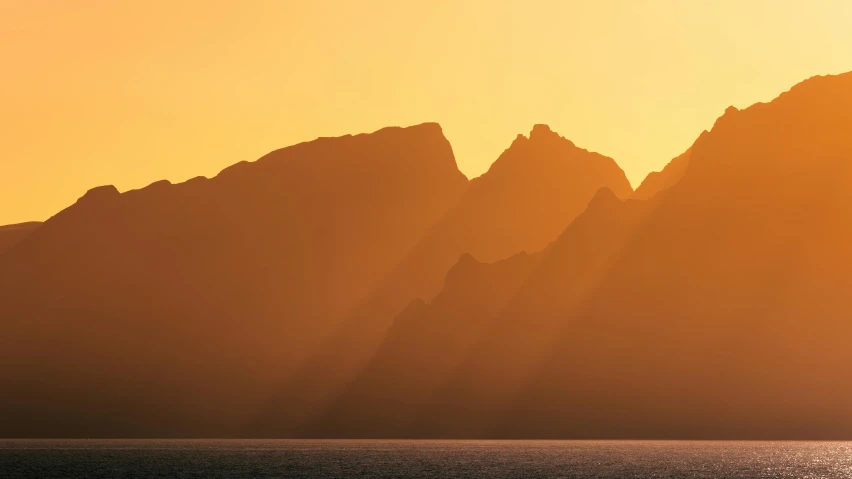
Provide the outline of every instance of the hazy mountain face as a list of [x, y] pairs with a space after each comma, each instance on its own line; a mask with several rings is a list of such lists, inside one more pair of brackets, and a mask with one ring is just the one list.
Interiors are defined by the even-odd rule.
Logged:
[[508, 412], [557, 342], [577, 311], [606, 278], [655, 206], [656, 202], [618, 200], [609, 189], [602, 189], [593, 199], [586, 211], [577, 218], [542, 255], [537, 267], [507, 303], [491, 320], [465, 359], [434, 395], [434, 399], [423, 411], [412, 431], [432, 437], [491, 437], [500, 429]]
[[486, 437], [498, 425], [520, 389], [558, 337], [566, 317], [603, 279], [636, 228], [649, 213], [654, 203], [632, 201], [623, 204], [609, 189], [603, 188], [594, 197], [586, 210], [545, 250], [533, 256], [519, 255], [491, 264], [478, 263], [468, 255], [463, 256], [447, 276], [444, 288], [431, 304], [413, 303], [397, 317], [378, 351], [358, 378], [336, 401], [310, 433], [322, 436], [426, 437]]
[[439, 386], [443, 385], [468, 354], [496, 313], [500, 311], [533, 271], [541, 255], [519, 254], [494, 263], [480, 263], [469, 255], [463, 255], [448, 273], [443, 290], [429, 305], [416, 299], [395, 318], [385, 338], [373, 357], [356, 379], [308, 431], [310, 435], [323, 436], [374, 437], [400, 437], [411, 433], [413, 423]]
[[523, 391], [497, 434], [520, 436], [599, 437], [796, 437], [848, 437], [852, 432], [852, 388], [842, 379], [851, 364], [849, 319], [852, 309], [849, 294], [852, 281], [852, 143], [852, 74], [809, 79], [770, 103], [755, 105], [742, 111], [729, 109], [693, 147], [685, 176], [662, 199], [600, 287], [576, 313], [565, 319], [571, 322]]
[[345, 315], [361, 301], [462, 194], [468, 180], [457, 170], [452, 151], [437, 124], [427, 124], [409, 128], [388, 128], [372, 134], [318, 140], [279, 150], [253, 163], [238, 163], [209, 180], [201, 178], [177, 185], [162, 182], [120, 195], [113, 187], [98, 187], [46, 222], [0, 260], [0, 319], [3, 329], [3, 381], [11, 387], [1, 397], [7, 412], [18, 408], [41, 411], [33, 416], [4, 415], [4, 432], [15, 435], [61, 434], [176, 435], [213, 434], [255, 412], [258, 403]]
[[632, 189], [623, 172], [612, 159], [577, 147], [571, 142], [553, 132], [545, 125], [535, 125], [528, 138], [520, 134], [508, 149], [496, 160], [485, 174], [472, 180], [460, 199], [406, 256], [390, 278], [374, 296], [373, 301], [392, 304], [395, 313], [413, 298], [431, 299], [440, 291], [446, 273], [462, 254], [470, 254], [479, 261], [490, 262], [500, 260], [521, 252], [538, 252], [554, 240], [586, 207], [599, 188], [610, 188], [620, 199], [630, 196]]
[[[475, 309], [444, 310], [434, 318], [444, 298], [457, 296], [458, 284], [451, 281], [430, 305], [416, 303], [400, 315], [366, 370], [329, 410], [317, 430], [322, 435], [446, 437], [539, 437], [840, 438], [852, 435], [852, 388], [841, 380], [852, 363], [848, 322], [852, 309], [848, 293], [852, 287], [852, 152], [852, 75], [810, 79], [768, 104], [759, 104], [742, 111], [731, 109], [691, 147], [687, 165], [673, 164], [668, 173], [682, 168], [682, 179], [647, 201], [619, 201], [612, 193], [600, 192], [585, 210], [543, 254], [509, 300], [495, 294]], [[465, 284], [469, 301], [502, 277], [497, 263], [490, 279], [472, 277]], [[479, 332], [476, 340], [466, 336], [472, 328]]]
[[269, 428], [268, 434], [280, 434], [284, 431], [297, 431], [311, 415], [305, 412], [320, 410], [353, 379], [379, 346], [394, 318], [413, 299], [431, 300], [441, 289], [446, 274], [462, 254], [470, 254], [479, 261], [492, 262], [523, 252], [539, 251], [556, 238], [586, 206], [599, 188], [606, 187], [622, 198], [629, 197], [632, 189], [623, 172], [612, 159], [580, 148], [543, 125], [535, 125], [528, 138], [520, 134], [484, 175], [471, 181], [465, 192], [440, 220], [408, 253], [387, 279], [342, 326], [333, 339], [283, 390], [281, 398], [271, 402], [269, 415], [259, 422], [260, 429]]

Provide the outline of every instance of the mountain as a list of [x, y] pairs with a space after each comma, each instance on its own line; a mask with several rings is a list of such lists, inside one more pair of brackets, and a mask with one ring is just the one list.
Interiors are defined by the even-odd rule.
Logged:
[[407, 254], [375, 292], [343, 323], [326, 347], [283, 387], [279, 398], [271, 402], [267, 414], [263, 415], [249, 433], [267, 435], [302, 434], [307, 423], [353, 379], [378, 348], [394, 318], [413, 298], [429, 302], [440, 292], [445, 275], [462, 254], [469, 254], [478, 261], [493, 262], [523, 252], [536, 252], [546, 247], [585, 207], [600, 187], [606, 187], [622, 198], [629, 197], [632, 189], [623, 172], [612, 159], [580, 148], [543, 125], [535, 125], [528, 137], [519, 135], [482, 176], [472, 180], [462, 196]]
[[[754, 105], [741, 111], [731, 107], [692, 147], [686, 172], [677, 184], [651, 200], [641, 218], [616, 245], [618, 252], [606, 260], [605, 274], [590, 274], [581, 268], [569, 276], [570, 263], [558, 261], [554, 251], [544, 258], [529, 282], [532, 297], [525, 299], [525, 286], [494, 324], [515, 320], [517, 327], [499, 326], [508, 338], [501, 342], [484, 336], [482, 348], [494, 351], [490, 356], [476, 352], [434, 400], [413, 431], [422, 436], [573, 438], [620, 438], [831, 439], [852, 437], [852, 388], [843, 379], [852, 361], [850, 328], [852, 275], [852, 197], [852, 74], [810, 78], [769, 103]], [[596, 265], [610, 248], [603, 242], [623, 235], [595, 233], [587, 238], [591, 253], [576, 256]], [[549, 269], [563, 273], [532, 288], [538, 273]], [[544, 324], [547, 316], [555, 320], [548, 332], [532, 325]], [[538, 330], [547, 343], [526, 340]], [[563, 236], [580, 226], [581, 215]], [[565, 278], [593, 287], [577, 288]], [[517, 364], [532, 365], [517, 373]]]
[[463, 255], [448, 273], [441, 293], [428, 305], [419, 299], [412, 301], [395, 319], [380, 347], [354, 383], [337, 399], [317, 424], [311, 425], [310, 434], [321, 437], [336, 436], [357, 437], [398, 437], [411, 429], [410, 424], [435, 391], [461, 363], [492, 317], [500, 311], [533, 271], [541, 255], [521, 253], [494, 263], [480, 263], [468, 254]]
[[198, 178], [176, 185], [164, 181], [121, 194], [112, 185], [92, 189], [71, 206], [45, 222], [0, 258], [0, 373], [4, 386], [0, 422], [4, 436], [227, 436], [269, 398], [270, 390], [292, 371], [389, 273], [459, 198], [469, 183], [456, 167], [452, 149], [436, 123], [404, 128], [387, 128], [371, 134], [321, 139], [277, 150], [252, 163], [244, 162], [231, 166], [212, 179]]
[[650, 172], [640, 185], [634, 192], [630, 198], [640, 200], [648, 199], [659, 193], [672, 187], [682, 178], [686, 171], [691, 153], [692, 147], [680, 155], [671, 160], [660, 172]]
[[620, 199], [632, 195], [632, 189], [623, 172], [612, 159], [580, 148], [552, 131], [545, 125], [535, 125], [528, 138], [520, 134], [482, 176], [472, 180], [460, 199], [407, 255], [377, 295], [384, 302], [391, 298], [397, 312], [412, 298], [432, 299], [440, 290], [446, 273], [459, 256], [466, 253], [483, 262], [494, 262], [523, 251], [534, 252], [542, 250], [559, 235], [572, 220], [583, 211], [597, 191], [603, 187], [610, 188]]
[[173, 185], [163, 182], [122, 194], [113, 187], [97, 187], [0, 254], [0, 431], [7, 436], [162, 436], [293, 435], [369, 437], [794, 439], [847, 439], [852, 436], [852, 388], [845, 379], [852, 361], [852, 207], [852, 73], [807, 79], [772, 101], [741, 110], [731, 107], [683, 154], [634, 194], [613, 160], [582, 150], [542, 125], [517, 138], [483, 176], [469, 182], [458, 172], [449, 144], [434, 124], [306, 143], [274, 152], [254, 163], [237, 164], [214, 177]]
[[38, 222], [28, 222], [26, 223], [22, 223], [3, 226], [0, 226], [0, 256], [7, 250], [10, 249], [15, 245], [19, 243], [28, 236], [42, 223]]
[[731, 107], [693, 147], [685, 176], [666, 196], [603, 284], [573, 318], [572, 323], [520, 396], [500, 434], [570, 437], [852, 438], [851, 388], [841, 380], [851, 363], [849, 318], [852, 314], [852, 207], [852, 142], [847, 134], [852, 128], [852, 73], [808, 79], [767, 104], [757, 104], [741, 111]]
[[[656, 201], [619, 200], [609, 189], [602, 188], [586, 208], [542, 255], [536, 268], [511, 297], [502, 299], [503, 306], [487, 322], [480, 336], [453, 372], [433, 394], [431, 400], [401, 436], [452, 437], [491, 437], [497, 430], [531, 375], [535, 373], [565, 326], [566, 322], [605, 279], [646, 219], [656, 206]], [[408, 371], [414, 377], [419, 373]]]
[[605, 188], [599, 191], [584, 210], [550, 246], [534, 257], [535, 264], [521, 267], [521, 257], [485, 265], [463, 256], [433, 301], [412, 303], [397, 319], [363, 371], [324, 412], [312, 433], [319, 436], [396, 437], [540, 438], [839, 439], [852, 437], [852, 387], [842, 380], [852, 361], [850, 320], [852, 310], [852, 152], [852, 73], [808, 79], [769, 103], [729, 110], [693, 144], [681, 180], [647, 200], [622, 200]]

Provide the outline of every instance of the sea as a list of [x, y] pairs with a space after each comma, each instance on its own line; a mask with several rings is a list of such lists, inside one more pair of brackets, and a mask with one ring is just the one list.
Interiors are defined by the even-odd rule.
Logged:
[[852, 442], [597, 441], [539, 441], [275, 440], [8, 440], [0, 440], [0, 477], [5, 478], [321, 478], [719, 478], [852, 478]]

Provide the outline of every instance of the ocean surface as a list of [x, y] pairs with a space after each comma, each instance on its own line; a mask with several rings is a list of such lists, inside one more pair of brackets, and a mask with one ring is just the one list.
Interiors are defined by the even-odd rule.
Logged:
[[351, 440], [0, 440], [0, 477], [5, 478], [105, 478], [138, 477], [244, 478], [257, 477], [311, 478], [637, 478], [852, 478], [852, 442], [704, 442], [682, 441], [403, 441]]

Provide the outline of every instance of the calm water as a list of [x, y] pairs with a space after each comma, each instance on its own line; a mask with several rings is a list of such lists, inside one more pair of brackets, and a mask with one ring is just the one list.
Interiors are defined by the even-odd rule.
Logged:
[[675, 442], [634, 441], [354, 441], [253, 440], [0, 440], [0, 478], [97, 477], [178, 477], [407, 478], [445, 477], [461, 478], [852, 478], [852, 442]]

